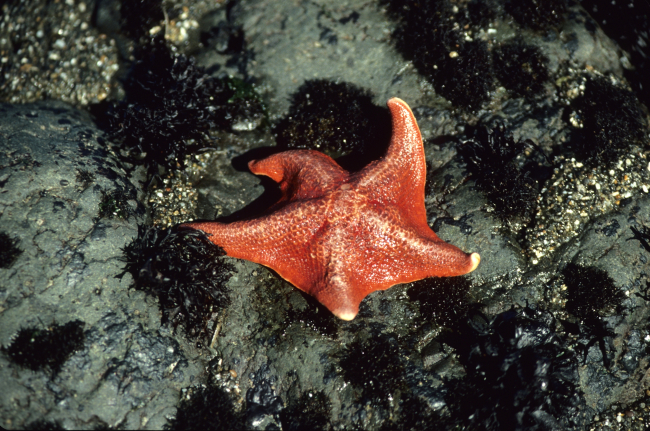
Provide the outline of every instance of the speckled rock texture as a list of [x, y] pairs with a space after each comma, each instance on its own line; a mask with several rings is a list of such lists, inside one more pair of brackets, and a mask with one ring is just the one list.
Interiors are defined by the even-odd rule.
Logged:
[[[509, 429], [638, 430], [650, 428], [650, 283], [650, 177], [648, 103], [626, 83], [631, 58], [576, 1], [551, 2], [557, 11], [543, 16], [533, 1], [439, 1], [439, 25], [452, 42], [434, 66], [445, 71], [466, 66], [466, 51], [490, 60], [476, 69], [488, 82], [476, 106], [432, 80], [421, 62], [404, 51], [410, 33], [402, 27], [408, 13], [387, 1], [299, 2], [248, 0], [221, 2], [166, 2], [166, 39], [175, 51], [190, 55], [213, 77], [230, 76], [253, 84], [266, 109], [266, 118], [250, 127], [213, 133], [214, 147], [186, 158], [183, 170], [151, 172], [123, 156], [119, 144], [99, 129], [97, 101], [118, 99], [122, 93], [116, 61], [128, 68], [134, 42], [111, 14], [120, 12], [120, 2], [110, 0], [45, 2], [7, 1], [0, 28], [0, 242], [10, 251], [0, 255], [0, 426], [9, 429], [52, 427], [70, 429], [106, 428], [321, 429]], [[167, 227], [180, 221], [242, 218], [259, 213], [273, 202], [273, 185], [247, 172], [245, 162], [277, 144], [274, 126], [286, 117], [302, 84], [316, 78], [351, 84], [368, 91], [377, 110], [392, 96], [408, 102], [422, 130], [427, 164], [426, 209], [429, 223], [441, 239], [482, 256], [477, 270], [461, 279], [432, 279], [369, 294], [353, 322], [343, 322], [263, 266], [230, 257], [230, 304], [211, 315], [208, 339], [197, 339], [169, 321], [155, 296], [133, 288], [133, 276], [124, 272], [123, 250], [138, 234], [138, 225]], [[511, 184], [530, 184], [534, 195], [522, 211], [508, 212], [494, 202], [522, 192]], [[471, 151], [470, 143], [488, 135], [495, 143], [499, 127], [522, 146]], [[55, 364], [37, 359], [51, 354], [47, 336], [61, 339], [62, 359]], [[83, 68], [81, 63], [104, 52], [108, 68]], [[60, 70], [69, 78], [59, 91], [52, 90], [52, 74]], [[508, 169], [532, 180], [509, 182]], [[466, 91], [483, 91], [470, 77]], [[85, 39], [91, 52], [75, 55]], [[153, 35], [164, 22], [147, 22]], [[511, 69], [513, 64], [523, 70], [524, 81]], [[308, 99], [325, 104], [314, 90]]]
[[[129, 172], [111, 152], [87, 113], [60, 102], [51, 101], [22, 105], [0, 105], [0, 121], [2, 182], [0, 227], [3, 232], [17, 239], [16, 247], [22, 251], [10, 267], [2, 269], [0, 329], [3, 346], [7, 346], [20, 329], [34, 326], [45, 329], [74, 320], [82, 322], [84, 341], [56, 373], [45, 370], [34, 371], [16, 368], [1, 354], [2, 408], [3, 428], [21, 428], [44, 420], [68, 428], [124, 425], [128, 428], [160, 427], [166, 423], [166, 415], [173, 413], [179, 390], [189, 384], [201, 368], [196, 361], [189, 360], [167, 328], [161, 327], [158, 308], [141, 293], [129, 291], [129, 277], [120, 279], [122, 248], [137, 232], [137, 223], [142, 223], [144, 214], [137, 172]], [[116, 191], [125, 199], [128, 216], [119, 218], [111, 214], [99, 215], [108, 202], [105, 197]], [[37, 350], [32, 355], [48, 357], [47, 351]], [[151, 401], [166, 400], [156, 407]], [[91, 177], [82, 177], [81, 172], [91, 173]], [[49, 348], [65, 349], [65, 344]], [[170, 408], [158, 408], [167, 403]], [[50, 411], [46, 420], [42, 414]]]

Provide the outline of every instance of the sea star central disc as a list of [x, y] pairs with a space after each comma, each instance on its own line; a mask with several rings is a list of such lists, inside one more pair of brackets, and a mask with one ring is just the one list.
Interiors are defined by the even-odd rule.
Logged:
[[393, 132], [390, 145], [385, 157], [352, 174], [344, 170], [330, 157], [314, 150], [295, 150], [279, 153], [264, 159], [250, 162], [249, 167], [254, 174], [268, 176], [279, 184], [283, 195], [267, 214], [258, 218], [226, 224], [215, 222], [188, 223], [180, 226], [205, 231], [212, 242], [222, 247], [229, 256], [249, 260], [272, 268], [283, 278], [301, 290], [313, 296], [339, 318], [350, 321], [357, 315], [361, 301], [371, 292], [433, 276], [454, 276], [468, 273], [476, 269], [481, 259], [477, 253], [468, 254], [440, 239], [427, 225], [424, 197], [426, 170], [422, 138], [416, 121], [408, 105], [397, 97], [386, 102], [392, 115]]

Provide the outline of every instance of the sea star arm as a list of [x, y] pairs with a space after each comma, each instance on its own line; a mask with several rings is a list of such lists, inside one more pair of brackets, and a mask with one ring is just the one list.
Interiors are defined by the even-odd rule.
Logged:
[[283, 194], [280, 202], [321, 197], [327, 192], [333, 189], [348, 179], [349, 174], [344, 170], [330, 157], [322, 153], [312, 150], [292, 150], [272, 155], [262, 160], [254, 160], [249, 163], [249, 168], [255, 175], [266, 175], [278, 183]]
[[182, 228], [189, 228], [201, 230], [207, 233], [210, 241], [224, 249], [228, 256], [248, 260], [272, 268], [283, 278], [302, 290], [309, 293], [312, 285], [322, 278], [322, 270], [315, 258], [313, 237], [322, 230], [324, 204], [316, 200], [292, 202], [274, 212], [259, 218], [231, 223], [207, 222], [187, 223], [180, 226]]
[[411, 282], [433, 276], [453, 276], [465, 274], [474, 270], [481, 260], [477, 253], [465, 253], [457, 247], [441, 240], [434, 234], [430, 237], [422, 237], [414, 227], [405, 223], [399, 210], [395, 208], [387, 208], [369, 203], [365, 209], [363, 218], [348, 221], [330, 230], [324, 249], [328, 250], [325, 284], [317, 287], [312, 294], [338, 317], [344, 320], [352, 320], [358, 312], [360, 303], [368, 294], [377, 290], [384, 290], [396, 284]]
[[384, 204], [395, 205], [402, 210], [405, 216], [413, 222], [423, 227], [427, 225], [424, 201], [424, 191], [426, 176], [425, 155], [421, 135], [415, 118], [409, 106], [399, 98], [392, 98], [386, 103], [391, 113], [393, 130], [390, 145], [384, 158], [369, 165], [356, 175], [359, 191]]

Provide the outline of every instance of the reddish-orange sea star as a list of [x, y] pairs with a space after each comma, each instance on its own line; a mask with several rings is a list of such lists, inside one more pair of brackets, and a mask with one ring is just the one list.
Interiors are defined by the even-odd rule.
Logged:
[[269, 267], [299, 289], [313, 296], [339, 318], [350, 321], [357, 315], [361, 301], [372, 291], [387, 289], [396, 284], [410, 282], [432, 276], [454, 276], [469, 273], [478, 266], [481, 257], [476, 253], [466, 254], [458, 248], [441, 240], [428, 226], [424, 203], [424, 193], [426, 170], [422, 138], [413, 114], [406, 102], [393, 97], [387, 104], [392, 115], [393, 131], [390, 145], [384, 158], [370, 164], [357, 173], [348, 173], [331, 158], [314, 150], [295, 150], [279, 153], [264, 159], [250, 162], [248, 167], [255, 174], [268, 176], [278, 183], [284, 196], [266, 214], [258, 218], [226, 224], [215, 222], [188, 223], [181, 226], [205, 231], [212, 242], [222, 247], [229, 256], [249, 260]]

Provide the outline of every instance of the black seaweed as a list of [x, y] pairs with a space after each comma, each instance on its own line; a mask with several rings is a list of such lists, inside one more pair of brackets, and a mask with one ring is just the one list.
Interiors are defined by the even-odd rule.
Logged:
[[236, 120], [258, 118], [263, 115], [261, 102], [251, 96], [250, 86], [232, 79], [216, 79], [205, 74], [202, 68], [197, 66], [192, 58], [172, 53], [161, 38], [154, 38], [150, 43], [140, 47], [124, 85], [127, 97], [120, 104], [109, 108], [109, 130], [113, 138], [122, 143], [134, 161], [139, 161], [154, 169], [158, 165], [173, 169], [183, 166], [185, 156], [212, 145], [207, 131], [215, 128], [229, 131]]
[[536, 30], [543, 31], [554, 29], [558, 29], [564, 20], [567, 9], [566, 0], [511, 0], [505, 3], [506, 11], [511, 14], [520, 25]]
[[495, 75], [504, 87], [516, 95], [521, 96], [532, 96], [540, 94], [544, 87], [544, 83], [548, 80], [549, 76], [547, 66], [548, 60], [536, 46], [523, 44], [522, 42], [506, 43], [494, 51], [494, 67]]
[[584, 360], [586, 361], [589, 348], [597, 343], [602, 354], [604, 367], [609, 368], [610, 360], [607, 348], [606, 338], [612, 338], [617, 335], [608, 328], [608, 324], [601, 318], [614, 312], [620, 313], [621, 304], [625, 298], [623, 291], [615, 286], [613, 279], [604, 271], [594, 267], [578, 265], [570, 262], [561, 272], [567, 287], [567, 297], [566, 308], [568, 312], [579, 319], [579, 323], [575, 325], [575, 329], [567, 326], [568, 331], [580, 336], [580, 347], [584, 352]]
[[292, 402], [284, 409], [279, 414], [283, 430], [292, 431], [308, 430], [317, 431], [331, 429], [330, 417], [331, 411], [331, 403], [327, 395], [320, 391], [310, 391], [302, 393], [298, 399]]
[[59, 373], [64, 363], [77, 351], [82, 349], [85, 339], [83, 328], [84, 322], [77, 320], [61, 325], [55, 323], [46, 329], [41, 329], [33, 327], [21, 329], [13, 339], [10, 345], [1, 349], [12, 361], [23, 367], [36, 371], [47, 369], [51, 372], [53, 376]]
[[455, 105], [471, 111], [478, 110], [489, 97], [489, 91], [494, 87], [494, 79], [492, 73], [491, 57], [485, 42], [478, 40], [468, 41], [463, 33], [466, 25], [485, 25], [487, 21], [481, 20], [474, 24], [471, 19], [477, 19], [476, 14], [477, 10], [490, 9], [480, 3], [474, 2], [469, 9], [462, 8], [457, 14], [448, 2], [436, 1], [402, 0], [386, 0], [389, 12], [399, 23], [393, 35], [396, 45], [406, 58], [412, 61], [419, 72], [433, 84], [437, 92]]
[[619, 156], [623, 153], [633, 144], [638, 144], [648, 140], [644, 136], [644, 120], [638, 101], [633, 94], [621, 86], [612, 83], [610, 79], [600, 76], [590, 77], [586, 79], [584, 94], [574, 100], [571, 106], [577, 118], [582, 124], [582, 128], [578, 129], [572, 138], [571, 144], [579, 159], [591, 166], [610, 166], [617, 161]]
[[374, 105], [369, 92], [349, 83], [337, 83], [327, 80], [311, 80], [305, 82], [292, 97], [292, 104], [288, 114], [275, 128], [278, 146], [285, 149], [304, 148], [319, 150], [328, 153], [332, 156], [349, 155], [349, 159], [355, 162], [346, 168], [359, 168], [374, 158], [378, 158], [383, 155], [388, 145], [390, 134], [390, 119], [387, 110]]
[[120, 17], [121, 15], [121, 28], [124, 34], [137, 41], [147, 36], [151, 28], [161, 23], [164, 18], [162, 0], [121, 0]]
[[611, 356], [615, 355], [615, 350], [609, 341], [616, 337], [616, 333], [610, 329], [607, 322], [597, 316], [589, 316], [580, 321], [580, 323], [576, 323], [566, 320], [561, 320], [561, 322], [567, 332], [578, 337], [577, 343], [575, 349], [583, 352], [583, 365], [587, 363], [588, 354], [591, 347], [597, 344], [601, 353], [604, 367], [609, 369], [611, 364]]
[[292, 308], [287, 311], [286, 317], [284, 324], [288, 326], [295, 322], [300, 322], [307, 327], [312, 329], [322, 335], [331, 338], [336, 338], [339, 327], [339, 319], [332, 314], [328, 309], [311, 296], [303, 294], [308, 305], [302, 310]]
[[628, 55], [633, 68], [625, 68], [624, 74], [637, 96], [646, 106], [650, 106], [650, 87], [647, 83], [650, 75], [650, 3], [646, 0], [630, 0], [622, 1], [600, 0], [581, 0], [582, 5], [600, 25], [606, 34], [617, 42], [617, 43]]
[[234, 403], [229, 394], [223, 388], [210, 384], [206, 387], [198, 387], [188, 389], [188, 393], [183, 395], [178, 406], [176, 416], [165, 428], [172, 430], [198, 429], [213, 430], [228, 430], [245, 429], [245, 424], [241, 414], [237, 413], [234, 408]]
[[494, 9], [483, 0], [471, 0], [467, 5], [467, 14], [471, 24], [480, 28], [487, 28], [492, 21], [496, 18], [496, 14]]
[[362, 341], [356, 340], [348, 346], [339, 362], [343, 370], [344, 379], [361, 390], [364, 397], [373, 403], [387, 408], [389, 404], [389, 399], [396, 391], [404, 386], [403, 376], [404, 372], [404, 367], [400, 359], [399, 348], [396, 337], [386, 334], [376, 334], [367, 340]]
[[562, 271], [562, 275], [567, 288], [567, 300], [566, 307], [567, 311], [579, 318], [584, 319], [608, 315], [615, 311], [617, 311], [625, 297], [624, 293], [619, 288], [615, 286], [613, 279], [604, 271], [594, 267], [569, 263]]
[[579, 377], [576, 357], [555, 332], [555, 321], [549, 313], [527, 308], [505, 311], [490, 320], [477, 315], [458, 333], [449, 334], [445, 342], [456, 349], [459, 360], [468, 374], [464, 379], [448, 381], [447, 403], [456, 426], [472, 429], [502, 430], [545, 430], [566, 429], [573, 426], [580, 428], [585, 425], [580, 411], [585, 409], [585, 402], [578, 388]]
[[95, 174], [88, 170], [84, 169], [78, 169], [76, 176], [76, 182], [79, 183], [79, 187], [82, 191], [87, 189], [95, 180]]
[[99, 218], [107, 218], [111, 219], [115, 218], [122, 219], [127, 219], [136, 213], [135, 209], [128, 204], [129, 200], [135, 201], [136, 197], [120, 188], [118, 188], [108, 191], [100, 188], [101, 196], [98, 215]]
[[9, 268], [13, 264], [23, 251], [16, 246], [19, 242], [18, 238], [12, 238], [4, 232], [0, 232], [0, 268]]
[[484, 127], [480, 127], [474, 130], [473, 139], [466, 141], [459, 147], [459, 151], [476, 183], [476, 187], [483, 192], [497, 215], [504, 221], [517, 217], [529, 219], [536, 207], [536, 201], [538, 194], [537, 183], [528, 170], [519, 167], [515, 160], [523, 151], [526, 146], [525, 142], [515, 142], [511, 136], [507, 135], [503, 127], [497, 127], [491, 130]]
[[433, 277], [414, 282], [412, 287], [408, 289], [407, 293], [411, 301], [419, 301], [421, 317], [427, 320], [431, 320], [440, 325], [448, 327], [455, 327], [465, 321], [468, 312], [475, 308], [469, 297], [468, 293], [472, 283], [465, 277]]
[[175, 327], [180, 324], [188, 335], [204, 339], [210, 336], [215, 314], [230, 303], [229, 292], [226, 284], [234, 267], [218, 257], [225, 255], [222, 249], [211, 243], [201, 231], [171, 228], [167, 230], [139, 226], [137, 238], [124, 248], [125, 271], [133, 275], [135, 288], [152, 294], [158, 297], [165, 322], [170, 321]]

